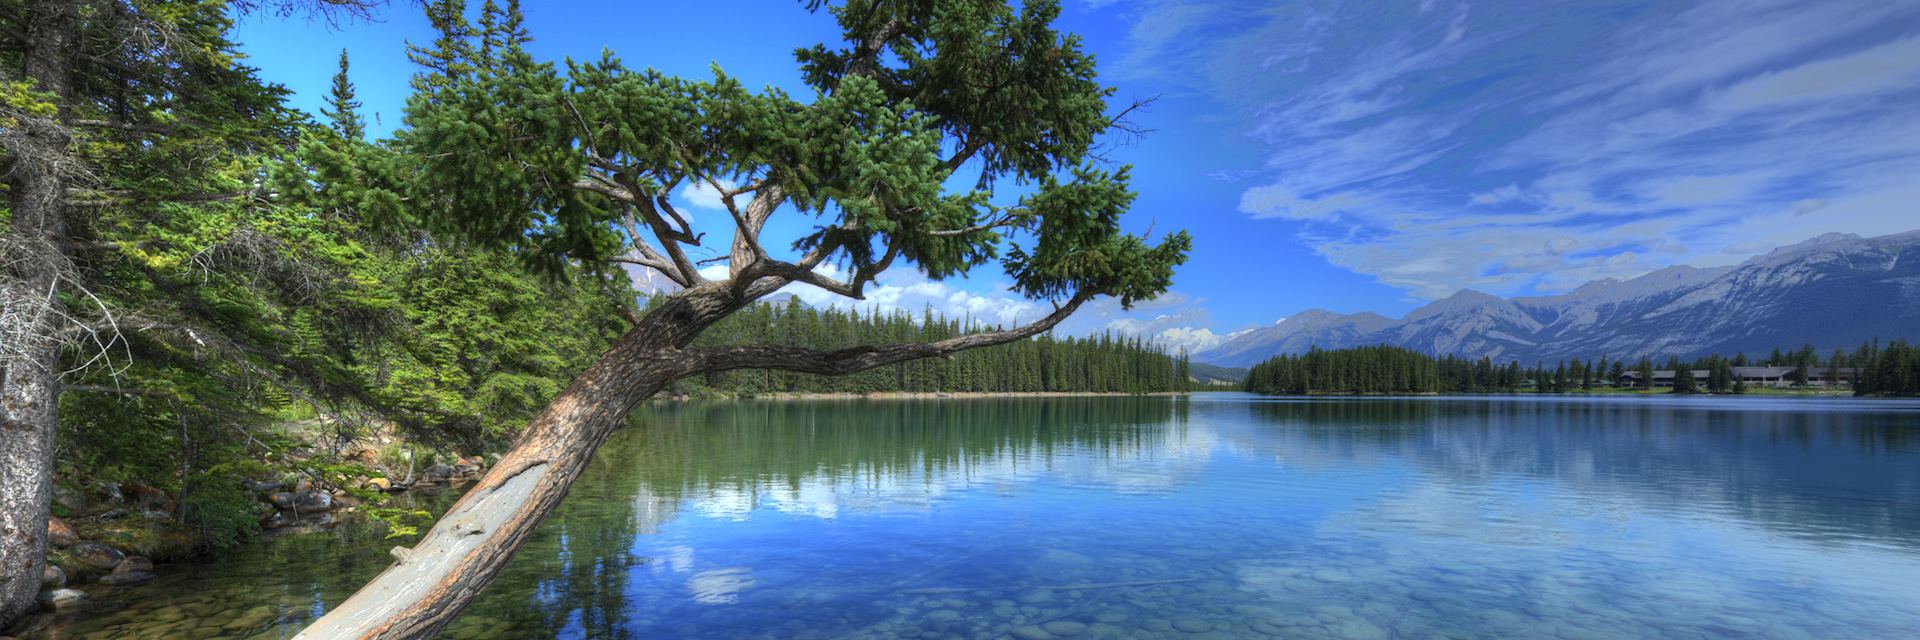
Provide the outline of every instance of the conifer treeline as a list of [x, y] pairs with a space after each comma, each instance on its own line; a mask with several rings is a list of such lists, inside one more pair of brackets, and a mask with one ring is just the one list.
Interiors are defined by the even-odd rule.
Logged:
[[[1576, 359], [1524, 368], [1517, 361], [1501, 365], [1485, 357], [1476, 360], [1451, 356], [1434, 357], [1414, 351], [1385, 345], [1334, 350], [1311, 349], [1307, 354], [1278, 356], [1251, 368], [1243, 388], [1249, 392], [1269, 394], [1464, 393], [1535, 391], [1553, 393], [1612, 387], [1629, 371], [1640, 372], [1639, 380], [1652, 380], [1655, 368], [1674, 371], [1676, 393], [1745, 393], [1746, 385], [1735, 377], [1733, 367], [1772, 366], [1792, 368], [1782, 377], [1789, 386], [1806, 387], [1812, 378], [1843, 379], [1841, 369], [1856, 370], [1851, 387], [1855, 395], [1920, 395], [1920, 348], [1898, 339], [1889, 343], [1867, 342], [1850, 353], [1841, 349], [1822, 359], [1812, 345], [1785, 351], [1776, 348], [1766, 357], [1708, 355], [1689, 360], [1669, 356], [1660, 366], [1646, 356], [1633, 363], [1602, 357], [1597, 361]], [[1708, 372], [1705, 381], [1695, 382], [1695, 371]]]
[[1245, 390], [1256, 393], [1283, 394], [1335, 393], [1339, 394], [1398, 393], [1429, 393], [1441, 390], [1447, 375], [1443, 375], [1440, 361], [1428, 355], [1402, 348], [1380, 345], [1336, 350], [1311, 349], [1307, 354], [1277, 356], [1251, 368], [1245, 386]]
[[[682, 393], [703, 394], [930, 392], [1105, 392], [1144, 393], [1186, 390], [1190, 372], [1187, 358], [1145, 340], [1104, 334], [1084, 338], [1041, 336], [1031, 340], [963, 352], [949, 359], [918, 360], [844, 376], [833, 377], [778, 371], [732, 371], [683, 380], [679, 388]], [[933, 341], [980, 330], [968, 320], [939, 318], [929, 310], [917, 317], [907, 313], [862, 312], [835, 308], [815, 309], [791, 298], [785, 304], [759, 304], [736, 313], [707, 330], [696, 343], [706, 345], [769, 343], [829, 350], [876, 343]]]
[[1855, 395], [1920, 395], [1920, 348], [1901, 340], [1895, 340], [1884, 346], [1869, 345], [1864, 358], [1859, 358], [1860, 376], [1855, 388]]

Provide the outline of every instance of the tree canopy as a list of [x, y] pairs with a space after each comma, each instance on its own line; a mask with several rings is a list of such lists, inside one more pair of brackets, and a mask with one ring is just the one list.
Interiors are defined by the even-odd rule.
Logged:
[[[1039, 1], [1017, 8], [981, 0], [904, 3], [862, 0], [822, 6], [843, 28], [845, 42], [799, 49], [795, 55], [813, 95], [796, 97], [774, 88], [750, 90], [716, 66], [710, 78], [688, 79], [630, 67], [610, 51], [591, 61], [537, 62], [528, 51], [518, 2], [484, 4], [474, 25], [460, 0], [437, 0], [426, 11], [441, 37], [410, 52], [421, 68], [393, 149], [408, 160], [389, 188], [405, 194], [407, 222], [483, 246], [509, 248], [538, 266], [627, 264], [653, 270], [685, 288], [704, 284], [701, 263], [725, 263], [732, 290], [751, 299], [798, 281], [854, 298], [880, 273], [901, 259], [933, 278], [953, 277], [997, 260], [1023, 295], [1054, 300], [1107, 293], [1127, 304], [1164, 292], [1191, 242], [1184, 232], [1170, 233], [1157, 244], [1121, 231], [1120, 218], [1133, 200], [1126, 167], [1109, 167], [1095, 155], [1102, 138], [1123, 125], [1078, 38], [1054, 30], [1057, 4]], [[669, 193], [688, 184], [716, 190], [732, 221], [731, 242], [712, 240], [669, 202]], [[779, 246], [760, 234], [780, 211], [812, 218], [811, 229]], [[969, 171], [970, 186], [950, 188], [961, 170]], [[996, 193], [996, 186], [1011, 182], [1018, 194]]]

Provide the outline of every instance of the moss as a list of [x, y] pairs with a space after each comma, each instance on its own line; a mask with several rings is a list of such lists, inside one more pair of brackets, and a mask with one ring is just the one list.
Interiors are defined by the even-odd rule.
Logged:
[[80, 561], [63, 549], [50, 548], [48, 554], [48, 562], [61, 568], [67, 577], [70, 583], [78, 582], [107, 572]]
[[170, 519], [132, 516], [124, 518], [86, 521], [74, 524], [81, 539], [98, 541], [134, 555], [141, 555], [156, 560], [181, 559], [195, 555], [196, 541], [191, 529]]

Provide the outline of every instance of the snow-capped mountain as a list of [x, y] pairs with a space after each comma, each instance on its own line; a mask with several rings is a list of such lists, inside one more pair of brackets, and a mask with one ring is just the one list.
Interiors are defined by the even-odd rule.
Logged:
[[1230, 366], [1248, 366], [1277, 354], [1303, 352], [1312, 347], [1331, 348], [1389, 344], [1431, 353], [1531, 362], [1575, 358], [1761, 353], [1775, 348], [1812, 344], [1823, 351], [1854, 347], [1871, 338], [1920, 339], [1920, 231], [1870, 238], [1833, 233], [1775, 250], [1732, 267], [1700, 268], [1677, 265], [1628, 280], [1596, 280], [1562, 295], [1505, 299], [1466, 289], [1393, 320], [1372, 313], [1344, 314], [1315, 310], [1295, 315], [1274, 325], [1244, 333], [1194, 357], [1198, 361]]

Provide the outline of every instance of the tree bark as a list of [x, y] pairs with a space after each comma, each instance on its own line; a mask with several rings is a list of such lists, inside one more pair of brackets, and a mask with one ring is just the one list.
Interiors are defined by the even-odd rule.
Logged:
[[58, 119], [67, 116], [77, 24], [77, 7], [63, 0], [46, 0], [28, 5], [28, 45], [23, 68], [38, 90], [54, 94], [60, 107], [56, 121], [25, 119], [8, 146], [16, 160], [11, 183], [11, 226], [0, 242], [0, 321], [0, 629], [33, 609], [44, 566], [54, 464], [60, 342], [55, 334], [62, 314], [55, 295], [70, 261], [65, 249], [65, 210], [68, 135]]
[[456, 503], [413, 549], [394, 548], [396, 563], [296, 637], [311, 639], [356, 638], [428, 638], [452, 621], [495, 576], [533, 533], [539, 522], [558, 505], [591, 456], [634, 407], [689, 371], [689, 362], [681, 348], [709, 325], [751, 301], [731, 295], [720, 282], [681, 291], [648, 314], [531, 420], [526, 430], [500, 461]]
[[682, 377], [713, 371], [752, 367], [778, 368], [840, 375], [896, 362], [1024, 339], [1045, 331], [1067, 317], [1091, 295], [1081, 294], [1044, 319], [1015, 329], [979, 333], [933, 343], [866, 347], [830, 352], [783, 348], [685, 348], [705, 328], [763, 295], [770, 288], [756, 288], [760, 295], [734, 293], [729, 282], [717, 281], [681, 291], [650, 312], [536, 416], [506, 455], [434, 525], [413, 549], [394, 548], [396, 563], [294, 638], [298, 640], [430, 638], [454, 619], [498, 574], [548, 513], [555, 509], [600, 446], [634, 407]]

